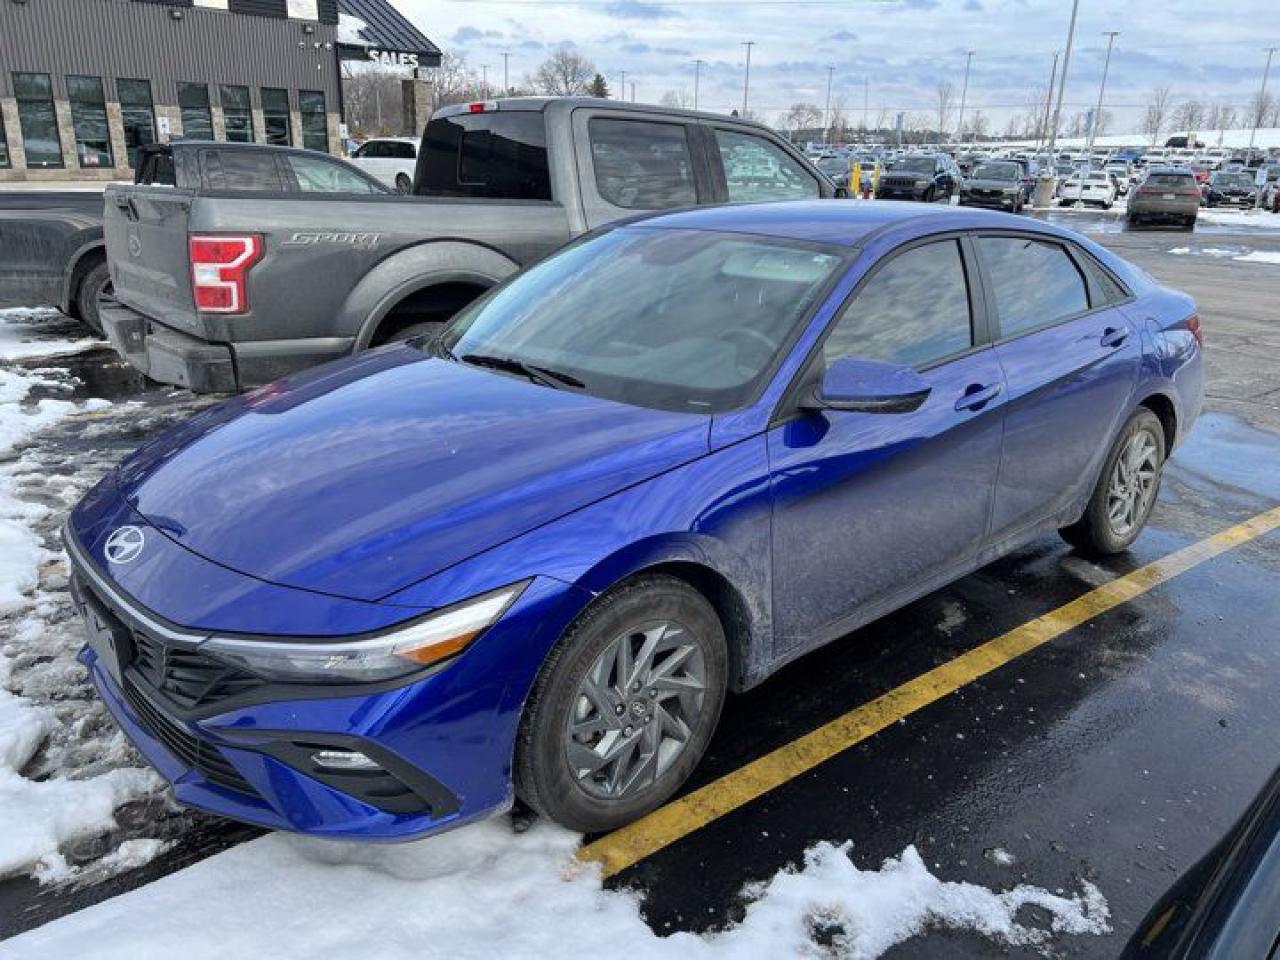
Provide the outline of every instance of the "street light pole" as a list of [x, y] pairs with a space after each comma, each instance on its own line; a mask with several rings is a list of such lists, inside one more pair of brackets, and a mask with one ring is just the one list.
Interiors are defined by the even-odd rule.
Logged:
[[755, 41], [747, 41], [740, 44], [746, 47], [746, 59], [744, 77], [744, 84], [742, 110], [741, 116], [745, 119], [747, 115], [748, 103], [750, 67], [752, 47], [755, 45]]
[[1037, 138], [1037, 147], [1039, 148], [1047, 138], [1047, 130], [1053, 98], [1053, 90], [1056, 80], [1060, 53], [1055, 50], [1051, 72], [1050, 83], [1047, 92], [1043, 119], [1040, 123]]
[[957, 125], [957, 136], [958, 142], [963, 143], [963, 122], [967, 96], [967, 88], [969, 79], [971, 62], [976, 51], [970, 50], [966, 52], [966, 64], [962, 88], [962, 92]]
[[509, 59], [510, 55], [507, 51], [502, 53], [503, 61], [503, 69], [504, 83], [503, 92], [504, 96], [510, 96], [509, 71]]
[[1088, 140], [1088, 152], [1092, 155], [1096, 134], [1102, 113], [1103, 100], [1109, 69], [1109, 63], [1115, 37], [1119, 35], [1119, 31], [1108, 31], [1103, 33], [1108, 37], [1108, 44], [1098, 99]]
[[1072, 11], [1070, 20], [1066, 46], [1063, 56], [1056, 103], [1054, 108], [1048, 149], [1052, 157], [1056, 143], [1056, 135], [1059, 124], [1065, 89], [1065, 85], [1073, 42], [1079, 3], [1079, 0], [1073, 0]]
[[487, 77], [488, 65], [482, 65], [482, 98], [488, 98], [489, 94], [489, 90]]
[[828, 77], [826, 101], [824, 112], [823, 143], [828, 145], [830, 141], [830, 115], [831, 101], [832, 79], [834, 70], [834, 66], [827, 66]]
[[1264, 68], [1258, 103], [1258, 109], [1254, 115], [1254, 121], [1249, 142], [1249, 158], [1252, 162], [1252, 151], [1254, 147], [1257, 130], [1261, 119], [1262, 108], [1264, 105], [1269, 71], [1273, 56], [1278, 48], [1272, 46], [1266, 50], [1267, 54], [1266, 64]]
[[693, 109], [697, 111], [699, 103], [699, 92], [700, 70], [705, 61], [700, 59], [695, 59], [694, 63], [695, 67], [693, 102]]
[[627, 99], [626, 92], [626, 70], [620, 70], [620, 93], [617, 99], [625, 101]]
[[864, 76], [864, 116], [863, 120], [864, 140], [868, 129], [869, 115], [869, 76]]

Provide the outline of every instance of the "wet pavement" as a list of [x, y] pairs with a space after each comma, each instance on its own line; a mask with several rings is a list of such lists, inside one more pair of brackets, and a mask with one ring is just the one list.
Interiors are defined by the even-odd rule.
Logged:
[[[1070, 956], [1113, 957], [1153, 902], [1232, 825], [1280, 762], [1280, 696], [1280, 534], [1273, 533], [1221, 555], [1034, 650], [622, 872], [609, 883], [643, 891], [647, 919], [657, 931], [717, 929], [741, 915], [743, 885], [767, 879], [818, 840], [849, 840], [856, 865], [870, 869], [914, 843], [937, 876], [1006, 889], [1022, 882], [1074, 893], [1083, 878], [1097, 884], [1111, 905], [1113, 935], [1061, 943]], [[1046, 538], [794, 664], [751, 693], [729, 700], [719, 734], [689, 788], [706, 784], [859, 705], [1126, 572], [1275, 506], [1280, 500], [1280, 344], [1273, 315], [1280, 266], [1234, 260], [1253, 250], [1280, 250], [1280, 233], [1198, 229], [1194, 233], [1115, 229], [1115, 214], [1063, 211], [1048, 216], [1088, 233], [1158, 277], [1197, 296], [1207, 332], [1210, 379], [1206, 414], [1171, 462], [1152, 523], [1129, 554], [1098, 564], [1078, 556], [1055, 538]], [[146, 384], [104, 349], [56, 362], [68, 374], [50, 395], [115, 399], [111, 409], [63, 422], [38, 438], [52, 469], [73, 472], [84, 486], [147, 436], [209, 402], [179, 391]], [[0, 883], [0, 937], [184, 866], [253, 832], [225, 821], [179, 813], [161, 804], [128, 819], [124, 834], [175, 838], [175, 847], [141, 870], [74, 887], [39, 888], [29, 879]], [[891, 950], [892, 957], [1009, 953], [976, 936], [938, 932]]]

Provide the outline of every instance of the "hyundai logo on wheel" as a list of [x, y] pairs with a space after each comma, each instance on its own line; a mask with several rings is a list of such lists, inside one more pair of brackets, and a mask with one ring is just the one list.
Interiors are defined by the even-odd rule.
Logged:
[[135, 526], [129, 525], [116, 529], [107, 539], [104, 549], [104, 553], [109, 562], [116, 564], [124, 564], [130, 562], [139, 556], [145, 543], [145, 538], [143, 530]]

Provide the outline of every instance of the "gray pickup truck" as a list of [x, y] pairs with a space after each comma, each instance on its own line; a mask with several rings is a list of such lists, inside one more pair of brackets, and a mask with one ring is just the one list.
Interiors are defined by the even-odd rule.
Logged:
[[[102, 322], [112, 345], [136, 367], [158, 381], [210, 392], [245, 389], [319, 362], [435, 329], [479, 294], [578, 235], [615, 220], [651, 211], [701, 204], [836, 196], [836, 188], [793, 147], [766, 127], [729, 117], [587, 98], [520, 98], [462, 105], [437, 112], [424, 129], [412, 195], [227, 189], [185, 189], [145, 182], [106, 190], [105, 234], [115, 296], [101, 301]], [[203, 164], [212, 144], [175, 144], [170, 148], [174, 165]], [[263, 149], [243, 155], [262, 159], [263, 177], [288, 176], [291, 162]]]

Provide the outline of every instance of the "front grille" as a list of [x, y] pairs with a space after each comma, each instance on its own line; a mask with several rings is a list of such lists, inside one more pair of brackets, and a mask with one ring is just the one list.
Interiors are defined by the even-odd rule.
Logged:
[[152, 685], [175, 703], [185, 708], [200, 706], [250, 691], [262, 685], [261, 678], [203, 655], [193, 650], [167, 645], [138, 630], [132, 630], [133, 654], [132, 664]]
[[182, 763], [196, 770], [210, 782], [231, 790], [252, 795], [256, 792], [214, 745], [193, 735], [156, 706], [130, 682], [124, 684], [124, 693], [127, 701], [142, 724], [171, 753]]

